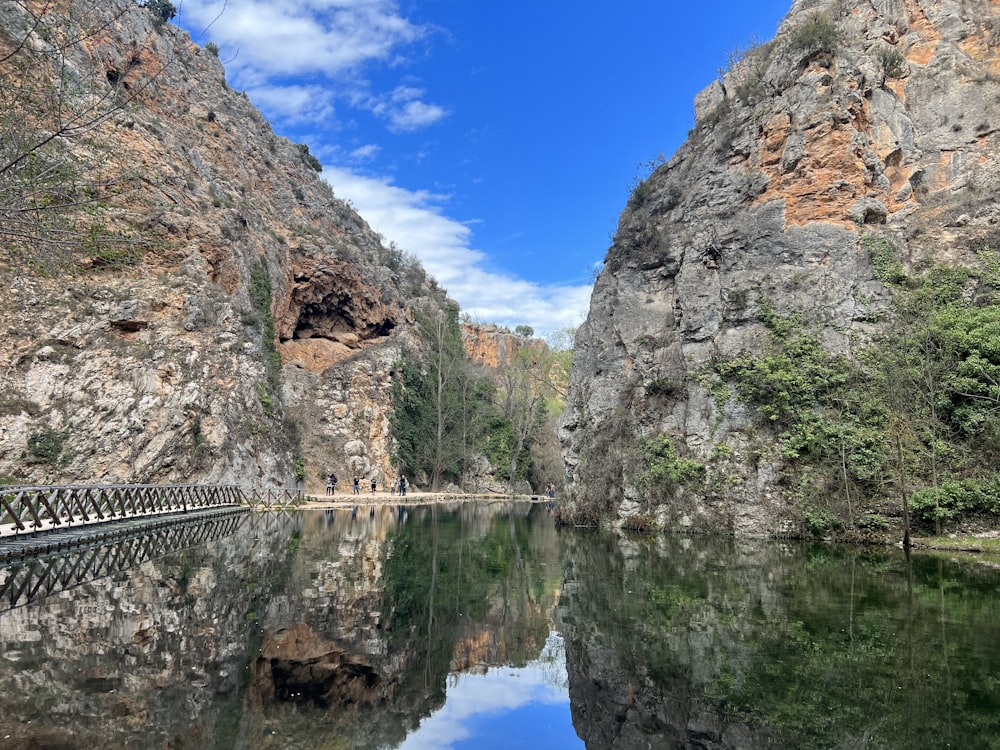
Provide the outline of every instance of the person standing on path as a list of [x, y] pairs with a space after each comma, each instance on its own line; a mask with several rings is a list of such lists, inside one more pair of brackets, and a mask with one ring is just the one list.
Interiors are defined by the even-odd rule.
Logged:
[[376, 493], [377, 481], [375, 477], [372, 477], [371, 482], [371, 491], [373, 494]]
[[360, 483], [359, 479], [356, 475], [353, 480], [353, 494], [357, 495], [360, 494]]
[[401, 476], [399, 480], [399, 492], [400, 496], [406, 496], [407, 481], [405, 476]]

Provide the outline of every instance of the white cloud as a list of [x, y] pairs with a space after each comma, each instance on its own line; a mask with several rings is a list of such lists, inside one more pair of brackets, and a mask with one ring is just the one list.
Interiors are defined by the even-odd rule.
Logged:
[[367, 144], [356, 148], [349, 153], [349, 158], [356, 162], [363, 162], [368, 161], [376, 157], [381, 150], [381, 147], [375, 144]]
[[447, 111], [442, 107], [421, 101], [425, 94], [425, 90], [409, 85], [401, 85], [386, 94], [378, 96], [356, 92], [353, 98], [353, 104], [358, 107], [370, 110], [375, 115], [389, 122], [389, 129], [394, 132], [412, 132], [433, 124], [447, 115]]
[[350, 201], [366, 221], [389, 241], [394, 241], [401, 249], [414, 255], [460, 305], [464, 313], [479, 321], [509, 326], [530, 325], [539, 334], [578, 326], [584, 319], [589, 303], [591, 285], [544, 285], [487, 270], [485, 254], [471, 248], [472, 232], [469, 225], [443, 215], [441, 205], [448, 197], [424, 191], [410, 191], [392, 184], [388, 178], [365, 177], [333, 166], [324, 166], [323, 176], [331, 183], [337, 195]]
[[277, 76], [294, 76], [306, 74], [330, 75], [349, 70], [367, 61], [391, 59], [397, 47], [414, 41], [425, 35], [425, 30], [413, 24], [398, 14], [394, 0], [300, 0], [292, 4], [281, 0], [241, 0], [234, 2], [219, 0], [186, 0], [182, 8], [187, 27], [211, 26], [206, 35], [217, 43], [239, 49], [239, 54], [227, 67], [242, 80], [245, 75], [255, 82]]
[[418, 101], [410, 101], [389, 111], [390, 129], [401, 132], [409, 132], [421, 129], [430, 125], [439, 120], [446, 115], [446, 111], [439, 106]]
[[423, 89], [403, 84], [388, 92], [373, 92], [361, 73], [366, 64], [397, 65], [401, 49], [427, 36], [428, 31], [399, 15], [396, 0], [301, 0], [292, 4], [277, 0], [186, 0], [182, 7], [183, 22], [198, 42], [212, 41], [220, 46], [230, 80], [273, 118], [291, 124], [321, 122], [332, 117], [335, 96], [354, 107], [367, 110], [384, 120], [392, 133], [408, 133], [428, 127], [447, 115], [446, 108], [426, 101]]
[[283, 121], [292, 124], [308, 123], [312, 124], [328, 122], [334, 119], [335, 113], [332, 95], [329, 90], [321, 86], [288, 85], [284, 86], [264, 85], [250, 89], [248, 94], [257, 106], [269, 111], [280, 113]]
[[[432, 125], [448, 113], [444, 107], [424, 101], [425, 91], [406, 84], [384, 94], [371, 92], [361, 73], [365, 64], [377, 62], [387, 66], [399, 63], [399, 50], [425, 37], [429, 31], [399, 15], [396, 0], [301, 0], [292, 4], [281, 0], [186, 0], [182, 7], [184, 25], [191, 29], [197, 42], [213, 41], [221, 47], [228, 74], [235, 87], [249, 91], [251, 99], [274, 117], [292, 123], [315, 122], [332, 117], [334, 92], [353, 106], [365, 108], [385, 120], [392, 132], [412, 132]], [[311, 101], [302, 94], [323, 92]], [[304, 78], [314, 82], [307, 86], [296, 83]]]

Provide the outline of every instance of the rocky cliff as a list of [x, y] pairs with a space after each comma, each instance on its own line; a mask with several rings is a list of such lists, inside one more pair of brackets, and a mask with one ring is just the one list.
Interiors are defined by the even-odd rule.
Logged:
[[[25, 136], [44, 144], [32, 153], [88, 177], [59, 187], [83, 208], [58, 214], [70, 240], [55, 244], [50, 226], [43, 237], [5, 232], [0, 267], [6, 293], [0, 303], [0, 475], [17, 482], [227, 482], [285, 486], [304, 475], [306, 489], [321, 491], [321, 477], [330, 470], [379, 476], [389, 468], [391, 371], [404, 346], [414, 346], [413, 307], [443, 305], [444, 297], [414, 261], [389, 248], [317, 173], [322, 167], [305, 146], [277, 136], [243, 93], [228, 88], [220, 60], [184, 33], [130, 0], [71, 3], [5, 3], [0, 9], [4, 85], [20, 96], [4, 97], [2, 117], [6, 133], [16, 121], [29, 121]], [[65, 122], [87, 114], [86, 128], [65, 128]], [[59, 190], [48, 187], [43, 200], [51, 207]], [[36, 209], [41, 201], [35, 193], [23, 205]], [[42, 96], [58, 88], [58, 104]]]
[[[992, 202], [997, 190], [1000, 107], [1000, 4], [994, 0], [796, 0], [773, 40], [739, 54], [727, 72], [696, 97], [696, 124], [684, 146], [635, 187], [622, 216], [592, 297], [588, 318], [577, 332], [569, 403], [559, 431], [574, 499], [567, 507], [571, 517], [633, 519], [677, 529], [726, 529], [738, 534], [782, 534], [800, 510], [779, 480], [787, 460], [775, 443], [777, 434], [709, 376], [715, 361], [761, 351], [768, 338], [767, 315], [796, 315], [815, 328], [826, 351], [849, 355], [885, 321], [890, 294], [873, 267], [877, 247], [891, 247], [907, 270], [932, 262], [977, 264], [972, 248], [988, 246], [999, 213]], [[705, 481], [697, 491], [678, 490], [671, 499], [651, 503], [640, 486], [643, 441], [664, 436], [678, 454], [705, 467]]]

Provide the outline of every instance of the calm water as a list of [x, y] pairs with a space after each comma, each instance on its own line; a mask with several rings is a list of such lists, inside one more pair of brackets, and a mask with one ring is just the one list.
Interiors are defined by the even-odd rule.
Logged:
[[0, 749], [138, 749], [567, 748], [1000, 748], [1000, 571], [972, 561], [878, 551], [668, 537], [651, 541], [556, 529], [542, 505], [384, 508], [243, 516], [202, 527], [178, 529], [0, 568]]

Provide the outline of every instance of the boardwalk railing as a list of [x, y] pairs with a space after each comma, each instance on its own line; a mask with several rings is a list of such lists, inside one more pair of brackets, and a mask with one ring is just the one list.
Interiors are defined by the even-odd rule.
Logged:
[[282, 509], [301, 504], [305, 502], [304, 490], [294, 488], [272, 489], [253, 488], [244, 490], [244, 504], [260, 509]]
[[182, 513], [194, 509], [230, 506], [285, 507], [303, 502], [303, 492], [297, 489], [267, 490], [244, 488], [233, 485], [74, 485], [70, 486], [14, 486], [0, 487], [0, 537], [80, 526], [114, 520], [171, 513]]

